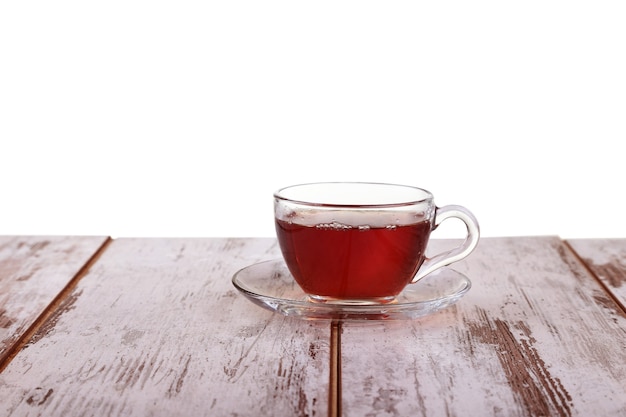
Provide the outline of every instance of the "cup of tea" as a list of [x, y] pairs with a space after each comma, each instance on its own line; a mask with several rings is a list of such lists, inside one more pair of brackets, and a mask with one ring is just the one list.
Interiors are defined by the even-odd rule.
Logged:
[[[479, 241], [479, 225], [472, 213], [464, 207], [456, 205], [437, 207], [431, 192], [413, 186], [377, 183], [353, 182], [328, 182], [296, 185], [283, 188], [274, 193], [275, 227], [280, 248], [287, 267], [298, 284], [311, 300], [317, 302], [347, 304], [366, 304], [389, 303], [409, 284], [414, 283], [434, 271], [466, 257], [473, 251]], [[426, 250], [431, 233], [442, 221], [453, 217], [460, 219], [467, 226], [467, 237], [461, 245], [451, 250], [426, 258]]]

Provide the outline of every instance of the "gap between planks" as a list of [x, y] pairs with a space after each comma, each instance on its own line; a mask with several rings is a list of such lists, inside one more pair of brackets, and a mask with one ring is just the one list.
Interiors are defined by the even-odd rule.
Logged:
[[113, 240], [110, 236], [102, 244], [67, 284], [57, 295], [28, 328], [5, 353], [0, 359], [0, 374], [4, 370], [13, 359], [31, 339], [49, 318], [56, 312], [59, 307], [68, 297], [73, 291], [80, 281], [89, 271], [106, 250]]
[[341, 320], [332, 320], [330, 327], [330, 360], [328, 408], [328, 417], [338, 417], [342, 415], [341, 406], [341, 340], [342, 324]]
[[563, 240], [565, 247], [573, 254], [575, 258], [596, 281], [597, 281], [604, 291], [616, 304], [626, 315], [626, 306], [614, 293], [611, 289], [593, 270], [570, 244], [567, 240]]

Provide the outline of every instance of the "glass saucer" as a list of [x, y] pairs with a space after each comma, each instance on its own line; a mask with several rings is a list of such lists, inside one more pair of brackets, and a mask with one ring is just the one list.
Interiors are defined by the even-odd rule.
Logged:
[[392, 303], [363, 305], [347, 304], [329, 304], [311, 301], [294, 280], [282, 258], [253, 264], [238, 271], [232, 278], [233, 285], [252, 302], [262, 307], [284, 315], [305, 319], [360, 320], [392, 320], [411, 319], [427, 315], [451, 305], [458, 301], [471, 287], [471, 281], [464, 275], [450, 268], [442, 268], [430, 274], [414, 284], [409, 284]]

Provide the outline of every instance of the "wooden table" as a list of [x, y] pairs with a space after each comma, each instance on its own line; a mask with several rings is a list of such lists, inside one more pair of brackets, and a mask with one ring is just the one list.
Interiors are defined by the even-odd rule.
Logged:
[[[0, 238], [0, 416], [411, 416], [626, 416], [626, 239], [561, 240], [557, 237], [484, 238], [471, 256], [453, 267], [472, 279], [472, 289], [455, 305], [425, 317], [401, 321], [342, 322], [285, 317], [253, 305], [231, 285], [231, 276], [241, 267], [280, 256], [276, 241], [269, 238], [110, 239], [105, 237], [4, 237]], [[451, 242], [435, 241], [437, 247]]]

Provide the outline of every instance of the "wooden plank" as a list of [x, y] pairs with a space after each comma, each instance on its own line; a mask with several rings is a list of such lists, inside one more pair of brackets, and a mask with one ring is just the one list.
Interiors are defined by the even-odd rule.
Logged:
[[626, 316], [560, 239], [551, 237], [529, 237], [525, 238], [483, 238], [475, 253], [454, 268], [467, 274], [474, 283], [470, 292], [454, 306], [431, 316], [408, 322], [343, 323], [342, 344], [342, 386], [343, 412], [345, 416], [390, 416], [394, 415], [431, 416], [592, 416], [626, 416]]
[[626, 239], [572, 239], [567, 242], [589, 269], [602, 283], [620, 305], [626, 312]]
[[297, 320], [271, 313], [251, 303], [236, 291], [230, 280], [236, 270], [258, 261], [278, 257], [279, 253], [274, 239], [121, 239], [114, 241], [80, 281], [66, 302], [0, 376], [0, 415], [82, 416], [87, 415], [119, 416], [290, 415], [325, 415], [327, 411], [329, 344], [329, 323]]
[[35, 324], [38, 318], [45, 314], [46, 309], [59, 295], [106, 241], [107, 237], [53, 236], [0, 236], [0, 370], [6, 365], [15, 348]]

